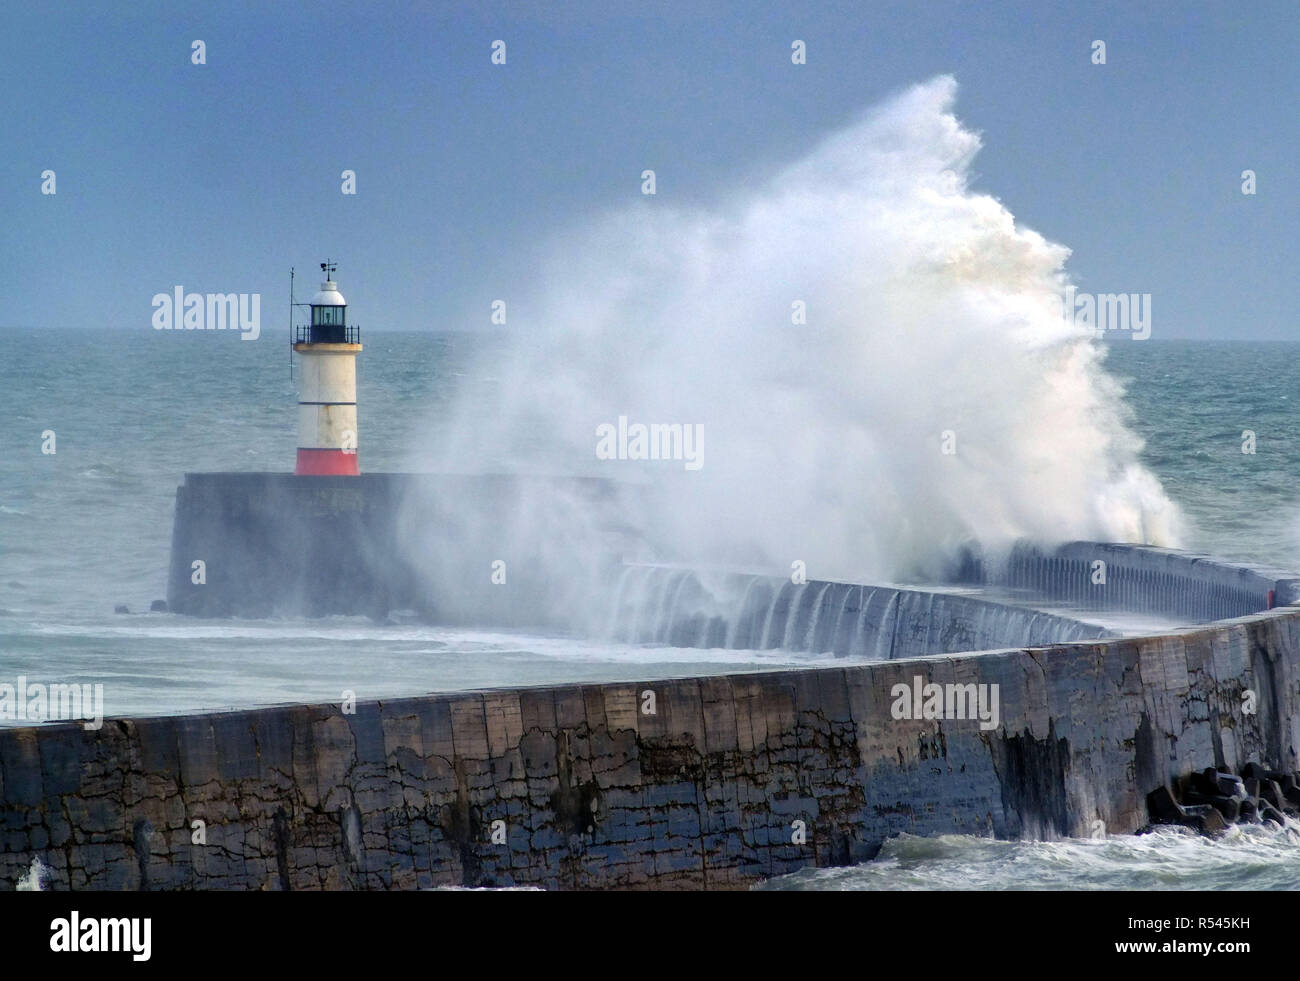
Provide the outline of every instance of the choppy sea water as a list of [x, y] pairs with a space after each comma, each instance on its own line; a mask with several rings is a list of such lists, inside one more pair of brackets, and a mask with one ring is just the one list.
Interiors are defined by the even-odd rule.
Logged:
[[[105, 714], [122, 716], [334, 699], [346, 688], [360, 699], [492, 686], [623, 680], [771, 669], [830, 658], [782, 651], [700, 651], [405, 624], [379, 625], [364, 617], [262, 620], [201, 620], [148, 611], [152, 600], [164, 597], [176, 485], [185, 471], [292, 470], [296, 441], [296, 390], [272, 337], [246, 343], [234, 334], [169, 334], [92, 330], [0, 331], [12, 355], [0, 364], [0, 407], [14, 423], [14, 449], [0, 464], [0, 681], [102, 682]], [[371, 471], [404, 470], [410, 446], [436, 439], [437, 407], [470, 351], [501, 340], [458, 335], [369, 334], [358, 367], [361, 393], [362, 467]], [[45, 432], [54, 432], [54, 454], [41, 453]]]
[[[346, 687], [362, 698], [484, 686], [643, 679], [818, 663], [818, 657], [778, 651], [693, 651], [409, 625], [378, 626], [365, 619], [206, 621], [142, 612], [164, 595], [174, 491], [184, 471], [291, 469], [295, 442], [295, 389], [273, 336], [245, 343], [236, 335], [90, 330], [0, 330], [7, 354], [0, 362], [0, 409], [9, 423], [9, 450], [0, 457], [0, 680], [103, 682], [107, 715], [128, 715], [334, 698]], [[1192, 520], [1187, 546], [1233, 559], [1288, 567], [1300, 564], [1300, 509], [1292, 489], [1300, 472], [1300, 446], [1291, 436], [1300, 389], [1299, 344], [1128, 342], [1110, 345], [1110, 369], [1128, 382], [1132, 427], [1146, 439], [1145, 461]], [[1004, 843], [975, 838], [892, 841], [877, 860], [854, 869], [807, 872], [770, 883], [771, 888], [1084, 888], [1295, 888], [1300, 851], [1293, 833], [1249, 830], [1215, 845], [1178, 835], [1055, 843]], [[363, 468], [403, 470], [412, 443], [438, 439], [438, 409], [475, 346], [509, 341], [472, 335], [371, 334], [359, 366]], [[1256, 433], [1257, 453], [1241, 453], [1243, 430]], [[53, 431], [57, 453], [41, 453], [45, 432]]]
[[970, 836], [917, 837], [903, 834], [886, 842], [875, 860], [847, 868], [806, 870], [767, 881], [757, 888], [776, 890], [1203, 890], [1292, 890], [1300, 888], [1300, 828], [1232, 827], [1222, 839], [1211, 840], [1184, 829], [1162, 828], [1150, 834], [1044, 842], [1010, 842]]

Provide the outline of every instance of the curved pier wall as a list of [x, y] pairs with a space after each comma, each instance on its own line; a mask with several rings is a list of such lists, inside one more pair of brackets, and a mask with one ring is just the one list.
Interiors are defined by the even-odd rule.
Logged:
[[1112, 636], [1106, 628], [1025, 607], [1009, 606], [966, 595], [811, 580], [797, 585], [788, 579], [729, 573], [704, 573], [667, 567], [626, 566], [620, 574], [610, 611], [607, 636], [620, 642], [664, 644], [677, 647], [746, 650], [780, 649], [878, 660], [1013, 646], [1033, 646]]
[[[567, 587], [546, 573], [551, 568], [496, 516], [530, 513], [537, 499], [573, 502], [594, 513], [622, 489], [605, 481], [488, 476], [365, 474], [358, 477], [313, 477], [260, 473], [188, 473], [177, 494], [167, 592], [168, 607], [176, 613], [212, 617], [366, 615], [381, 619], [394, 610], [409, 610], [441, 623], [568, 630], [575, 589], [589, 610], [593, 629], [606, 621], [609, 636], [626, 642], [740, 649], [786, 649], [885, 659], [932, 653], [1061, 642], [1107, 636], [1106, 630], [1065, 617], [991, 603], [975, 597], [816, 581], [796, 585], [787, 579], [618, 564], [618, 535], [605, 536], [605, 564], [618, 578], [610, 595], [577, 574]], [[508, 559], [510, 589], [494, 586], [489, 573], [493, 557]], [[547, 525], [536, 529], [542, 538], [567, 532]], [[538, 483], [546, 483], [552, 494], [536, 495]]]
[[[622, 572], [619, 557], [632, 541], [614, 502], [637, 489], [603, 480], [494, 475], [369, 474], [353, 477], [306, 477], [269, 473], [189, 473], [177, 492], [167, 593], [171, 611], [198, 616], [242, 616], [359, 614], [382, 618], [392, 610], [410, 610], [441, 623], [569, 629], [575, 610], [589, 611], [592, 591]], [[1148, 612], [1199, 622], [1259, 612], [1300, 600], [1300, 583], [1284, 574], [1259, 571], [1184, 552], [1140, 546], [1077, 542], [1050, 549], [1020, 545], [1000, 568], [967, 558], [955, 582], [1023, 590], [1028, 598], [1089, 610]], [[890, 616], [870, 608], [886, 602], [886, 590], [847, 598], [841, 590], [870, 588], [833, 584], [826, 603], [840, 602], [840, 610], [811, 611], [824, 633], [808, 639], [802, 622], [789, 621], [786, 606], [811, 602], [809, 586], [751, 576], [745, 581], [770, 583], [771, 597], [732, 592], [729, 607], [690, 609], [690, 590], [660, 596], [661, 607], [609, 618], [625, 630], [638, 623], [665, 629], [681, 646], [782, 646], [789, 629], [774, 641], [774, 624], [752, 622], [760, 614], [794, 630], [789, 643], [858, 656], [872, 638], [830, 635], [829, 617], [839, 616], [845, 603], [861, 603], [866, 619]], [[593, 556], [592, 568], [557, 576], [541, 555], [556, 539], [581, 540]], [[1056, 642], [1077, 637], [1034, 629], [992, 641], [1000, 645]], [[499, 557], [509, 566], [509, 591], [493, 586], [488, 563]], [[631, 590], [615, 599], [616, 612], [640, 595]], [[1094, 582], [1098, 561], [1105, 562], [1105, 583]], [[894, 645], [895, 657], [918, 649]], [[927, 651], [962, 649], [960, 642]], [[683, 612], [674, 623], [674, 601]]]
[[[353, 715], [327, 704], [108, 722], [96, 733], [71, 724], [0, 730], [1, 885], [10, 889], [41, 860], [52, 888], [390, 889], [441, 885], [537, 885], [549, 888], [730, 888], [804, 867], [843, 864], [870, 858], [890, 835], [955, 833], [1045, 836], [1132, 832], [1146, 823], [1145, 795], [1157, 786], [1208, 764], [1233, 769], [1250, 759], [1294, 771], [1300, 742], [1300, 609], [1289, 608], [1155, 637], [877, 662], [854, 666], [613, 685], [567, 686], [434, 695], [360, 704]], [[893, 685], [909, 686], [922, 683], [997, 686], [998, 724], [987, 728], [977, 718], [899, 718]], [[194, 843], [201, 820], [205, 844]]]
[[1193, 553], [1147, 546], [1079, 541], [1048, 549], [1023, 544], [1014, 549], [1005, 567], [986, 574], [977, 562], [970, 564], [961, 580], [1016, 588], [1085, 610], [1108, 610], [1164, 614], [1197, 623], [1234, 617], [1300, 601], [1300, 582], [1283, 572], [1252, 568]]

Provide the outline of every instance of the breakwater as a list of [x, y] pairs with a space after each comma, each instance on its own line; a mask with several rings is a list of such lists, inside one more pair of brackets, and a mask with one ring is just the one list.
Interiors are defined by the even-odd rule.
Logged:
[[[238, 712], [110, 721], [96, 733], [71, 724], [0, 730], [0, 792], [4, 801], [0, 883], [10, 888], [39, 861], [52, 888], [390, 889], [446, 885], [536, 885], [548, 888], [733, 888], [810, 865], [835, 865], [869, 859], [890, 835], [959, 833], [1050, 837], [1132, 832], [1148, 823], [1147, 794], [1206, 764], [1227, 771], [1256, 760], [1273, 769], [1295, 771], [1300, 740], [1300, 608], [1285, 608], [1147, 638], [1113, 638], [1037, 648], [894, 660], [840, 667], [613, 685], [578, 685], [433, 695], [356, 704], [283, 706]], [[941, 717], [984, 686], [996, 686], [996, 726], [974, 717]], [[916, 679], [944, 690], [938, 718], [912, 712]]]
[[[195, 616], [242, 616], [360, 614], [382, 619], [390, 610], [411, 610], [436, 621], [528, 627], [564, 626], [548, 620], [556, 579], [517, 540], [534, 530], [503, 522], [501, 515], [524, 515], [541, 540], [577, 531], [572, 512], [618, 514], [607, 505], [629, 489], [605, 480], [488, 475], [376, 474], [305, 479], [277, 473], [190, 473], [177, 492], [167, 590], [169, 610]], [[762, 576], [715, 575], [645, 566], [625, 568], [617, 529], [611, 529], [599, 541], [603, 567], [617, 581], [608, 628], [611, 635], [691, 646], [787, 646], [859, 656], [892, 629], [896, 608], [930, 603], [932, 593], [817, 581], [797, 584]], [[1300, 588], [1283, 572], [1252, 568], [1174, 550], [1119, 544], [1075, 542], [1049, 548], [1022, 545], [998, 563], [967, 555], [954, 564], [949, 580], [954, 585], [1010, 590], [1082, 613], [1101, 611], [1156, 613], [1194, 623], [1239, 616], [1300, 600]], [[994, 627], [1002, 643], [1034, 644], [1095, 637], [1044, 618], [1015, 635]], [[485, 563], [470, 568], [457, 563], [466, 551], [485, 558], [510, 557], [511, 590], [492, 589]], [[970, 625], [970, 649], [987, 646], [979, 621], [991, 615], [974, 600], [951, 599], [955, 619]], [[899, 654], [961, 650], [931, 635]], [[570, 508], [534, 514], [538, 497]], [[903, 622], [916, 619], [904, 608]]]
[[[377, 474], [301, 477], [280, 473], [189, 473], [177, 490], [167, 588], [168, 609], [181, 614], [209, 617], [364, 615], [380, 620], [393, 610], [410, 610], [430, 620], [538, 628], [559, 626], [548, 620], [554, 584], [534, 558], [546, 535], [562, 535], [571, 529], [549, 523], [551, 513], [530, 515], [528, 502], [540, 498], [596, 514], [615, 492], [613, 484], [597, 479], [481, 475]], [[492, 588], [488, 564], [494, 557], [509, 557], [511, 591]], [[522, 530], [501, 521], [502, 514], [529, 517], [536, 526]], [[483, 561], [471, 568], [462, 562], [470, 550]], [[608, 562], [618, 561], [612, 534]]]
[[[619, 570], [606, 630], [621, 642], [789, 648], [849, 655], [842, 666], [615, 684], [562, 685], [106, 721], [96, 732], [72, 723], [0, 730], [0, 887], [39, 877], [52, 889], [364, 889], [528, 885], [553, 889], [738, 888], [797, 869], [867, 861], [893, 835], [1090, 836], [1138, 831], [1153, 819], [1148, 804], [1196, 770], [1236, 771], [1250, 761], [1285, 773], [1300, 769], [1300, 593], [1294, 577], [1163, 549], [1078, 542], [1051, 548], [1021, 547], [998, 565], [968, 557], [954, 568], [951, 582], [986, 595], [749, 576], [644, 566]], [[284, 475], [189, 475], [178, 494], [168, 597], [175, 611], [200, 615], [382, 612], [408, 606], [436, 619], [441, 604], [423, 569], [400, 558], [414, 521], [446, 516], [445, 502], [472, 498], [489, 516], [525, 493], [517, 479], [399, 476], [295, 480]], [[1190, 625], [1151, 636], [1119, 637], [1085, 620], [1095, 610], [1157, 613]], [[513, 624], [518, 608], [459, 604], [487, 625]], [[597, 504], [610, 490], [598, 480], [574, 486]], [[204, 582], [193, 582], [194, 560], [204, 560]], [[524, 589], [545, 598], [546, 582], [527, 583]]]
[[1300, 581], [1285, 572], [1227, 562], [1210, 556], [1160, 547], [1078, 541], [1051, 548], [1023, 544], [1015, 548], [1004, 565], [985, 569], [980, 562], [971, 562], [954, 577], [960, 581], [1014, 588], [1086, 611], [1120, 611], [1180, 617], [1188, 622], [1203, 622], [1239, 616], [1300, 601]]
[[831, 652], [838, 656], [884, 660], [929, 654], [980, 650], [1011, 645], [1034, 646], [1110, 636], [1112, 631], [1074, 618], [958, 593], [810, 580], [800, 583], [765, 576], [713, 573], [654, 566], [629, 566], [619, 573], [605, 635], [619, 642], [672, 645], [676, 647]]

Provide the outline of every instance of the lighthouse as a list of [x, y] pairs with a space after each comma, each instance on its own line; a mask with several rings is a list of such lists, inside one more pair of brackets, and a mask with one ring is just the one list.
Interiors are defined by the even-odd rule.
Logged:
[[310, 301], [311, 325], [300, 325], [295, 332], [293, 350], [300, 356], [299, 431], [295, 475], [358, 475], [356, 389], [356, 357], [362, 350], [358, 327], [347, 324], [347, 304], [332, 276], [337, 264], [327, 262], [320, 264], [326, 280]]

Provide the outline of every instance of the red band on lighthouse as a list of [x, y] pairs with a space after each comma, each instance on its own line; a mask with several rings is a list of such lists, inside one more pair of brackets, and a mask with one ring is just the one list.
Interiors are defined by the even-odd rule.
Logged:
[[331, 449], [310, 449], [298, 448], [295, 475], [360, 475], [357, 452]]

